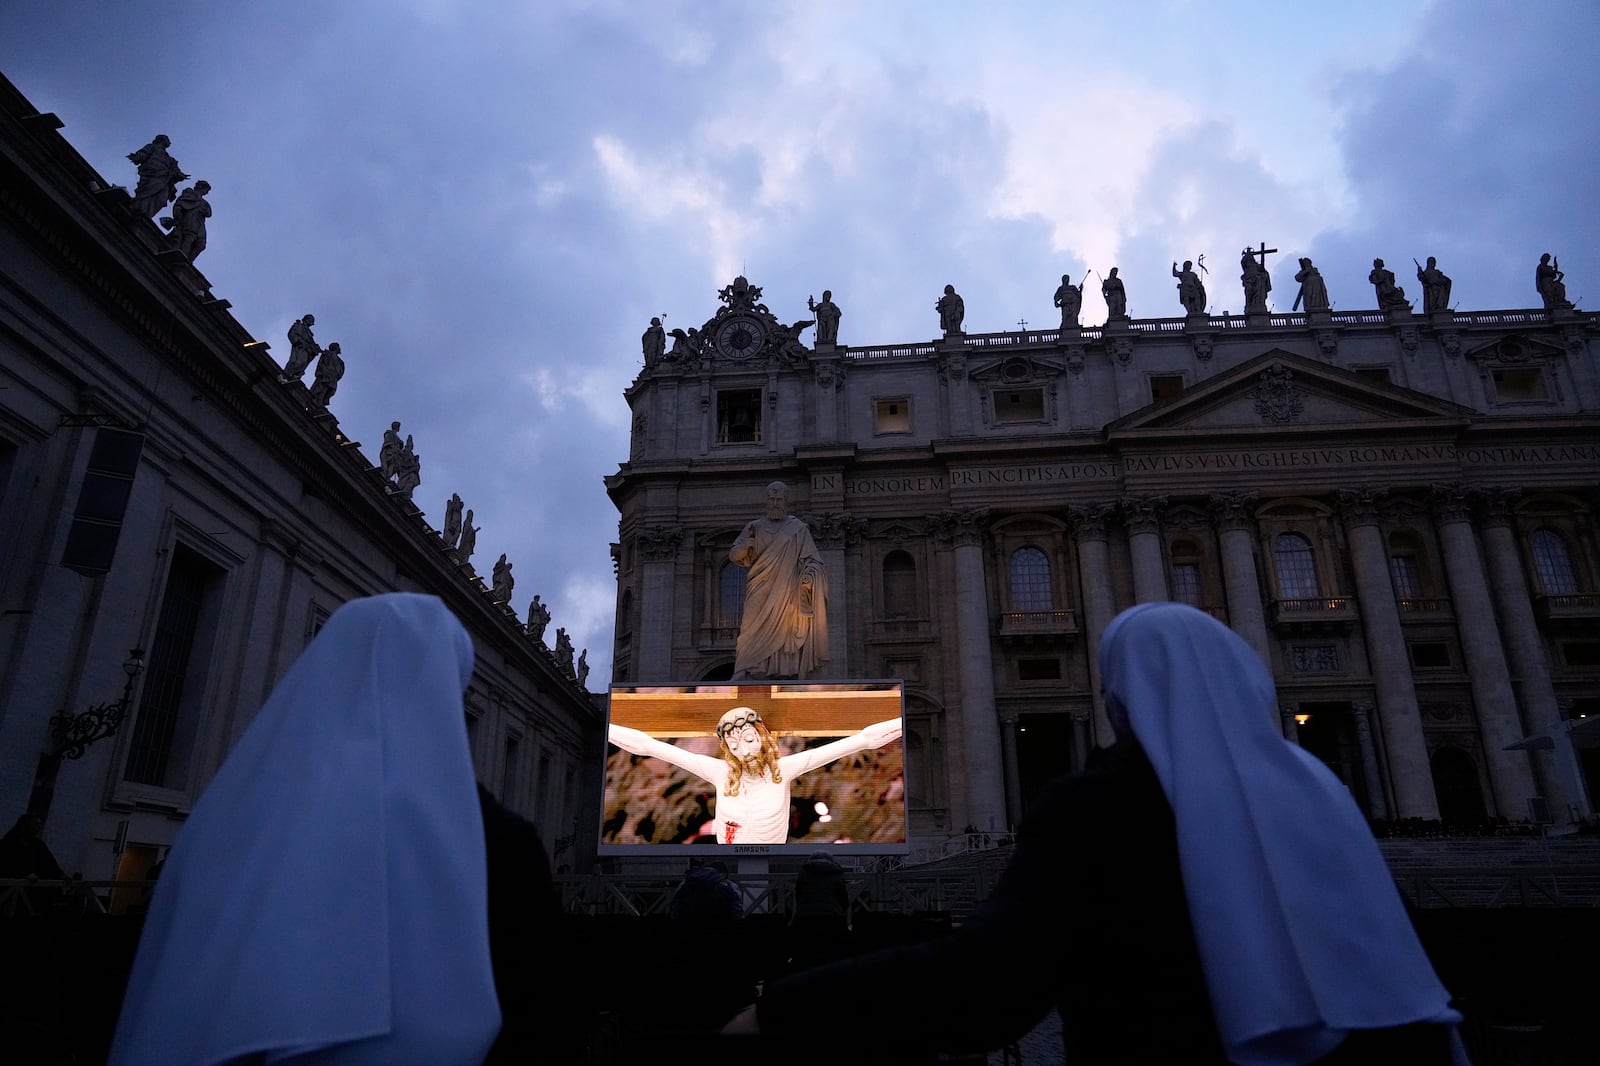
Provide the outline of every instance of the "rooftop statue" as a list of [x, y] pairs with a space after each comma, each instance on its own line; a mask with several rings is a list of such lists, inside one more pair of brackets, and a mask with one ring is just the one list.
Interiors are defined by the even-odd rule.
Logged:
[[1449, 310], [1450, 304], [1451, 279], [1438, 269], [1436, 258], [1429, 256], [1425, 267], [1413, 260], [1417, 268], [1417, 277], [1423, 288], [1425, 311], [1430, 314]]
[[1564, 272], [1559, 269], [1559, 260], [1552, 257], [1550, 253], [1543, 253], [1536, 271], [1536, 288], [1543, 301], [1546, 310], [1564, 310], [1573, 308], [1573, 304], [1567, 300], [1564, 282]]
[[379, 461], [381, 476], [387, 482], [395, 478], [399, 471], [401, 454], [406, 445], [401, 439], [399, 432], [401, 422], [393, 420], [390, 427], [383, 432], [383, 441], [379, 453]]
[[941, 328], [946, 335], [961, 333], [964, 319], [964, 301], [950, 283], [944, 287], [943, 295], [936, 301], [935, 308], [939, 314]]
[[1394, 274], [1386, 268], [1382, 259], [1378, 258], [1373, 260], [1373, 268], [1369, 273], [1369, 282], [1374, 285], [1379, 308], [1385, 311], [1410, 311], [1412, 306], [1405, 296], [1403, 289], [1396, 284]]
[[1317, 312], [1328, 311], [1331, 306], [1323, 277], [1310, 258], [1304, 257], [1299, 259], [1300, 269], [1295, 275], [1295, 279], [1301, 286], [1292, 310], [1297, 310], [1303, 307], [1306, 312]]
[[815, 316], [817, 344], [836, 344], [841, 311], [832, 300], [831, 290], [824, 290], [822, 301], [816, 302], [808, 295], [808, 308]]
[[172, 205], [171, 218], [162, 218], [162, 224], [170, 230], [177, 244], [177, 249], [192, 262], [204, 251], [207, 245], [206, 219], [212, 216], [212, 209], [204, 195], [212, 190], [208, 182], [201, 180], [182, 193]]
[[159, 134], [148, 144], [127, 156], [137, 166], [138, 182], [132, 198], [132, 207], [142, 218], [153, 219], [176, 197], [177, 184], [190, 176], [181, 171], [177, 162], [167, 151], [171, 143], [167, 135]]
[[733, 544], [728, 557], [736, 564], [747, 568], [745, 605], [735, 650], [734, 681], [815, 677], [828, 659], [827, 609], [827, 581], [822, 560], [806, 523], [788, 513], [785, 484], [775, 481], [768, 485], [766, 516], [748, 522]]
[[1205, 315], [1207, 304], [1207, 296], [1205, 288], [1200, 278], [1193, 270], [1194, 261], [1185, 260], [1181, 270], [1175, 260], [1172, 264], [1172, 276], [1179, 279], [1177, 287], [1180, 302], [1188, 315]]
[[1054, 306], [1061, 308], [1061, 329], [1077, 328], [1080, 324], [1079, 319], [1082, 301], [1082, 283], [1076, 286], [1071, 285], [1069, 274], [1062, 274], [1060, 285], [1053, 295]]
[[544, 634], [552, 616], [547, 606], [542, 603], [539, 594], [535, 594], [528, 608], [525, 631], [531, 639], [542, 643]]
[[408, 435], [404, 445], [397, 457], [396, 474], [398, 492], [407, 499], [411, 499], [416, 488], [420, 486], [420, 457], [414, 450], [412, 437]]
[[666, 358], [675, 361], [691, 361], [699, 352], [699, 329], [691, 327], [687, 330], [675, 328], [669, 332], [674, 339], [674, 345]]
[[441, 533], [442, 540], [446, 548], [455, 548], [462, 534], [462, 516], [463, 502], [459, 494], [453, 493], [446, 504], [444, 524]]
[[339, 343], [333, 342], [325, 349], [318, 359], [310, 392], [312, 403], [320, 407], [327, 408], [346, 369]]
[[1112, 267], [1101, 283], [1101, 291], [1108, 308], [1108, 321], [1127, 320], [1128, 316], [1125, 288], [1117, 267]]
[[279, 382], [298, 381], [302, 379], [305, 371], [314, 359], [321, 354], [322, 350], [315, 340], [311, 328], [315, 323], [314, 315], [308, 313], [290, 326], [287, 334], [291, 347], [290, 355]]
[[508, 603], [511, 598], [514, 586], [514, 578], [512, 574], [512, 564], [507, 559], [507, 555], [503, 552], [492, 568], [492, 594], [495, 601], [501, 603]]
[[477, 535], [481, 529], [473, 524], [474, 513], [472, 509], [467, 509], [462, 524], [459, 545], [456, 551], [457, 560], [461, 563], [467, 563], [475, 551]]
[[1241, 282], [1244, 294], [1246, 313], [1268, 313], [1267, 298], [1272, 289], [1270, 274], [1265, 265], [1265, 257], [1277, 249], [1266, 249], [1264, 243], [1259, 249], [1245, 248], [1241, 253]]
[[554, 651], [555, 656], [559, 664], [570, 674], [574, 673], [574, 649], [569, 636], [564, 628], [558, 628], [556, 644]]
[[648, 367], [654, 365], [662, 359], [665, 353], [665, 343], [666, 335], [659, 317], [652, 317], [649, 326], [642, 336], [642, 349], [644, 365]]
[[580, 652], [577, 660], [575, 674], [575, 678], [580, 688], [585, 686], [590, 670], [587, 660], [587, 647]]
[[725, 303], [729, 311], [753, 311], [768, 312], [767, 306], [759, 302], [763, 291], [761, 287], [750, 284], [744, 276], [740, 275], [729, 285], [718, 291], [719, 299]]

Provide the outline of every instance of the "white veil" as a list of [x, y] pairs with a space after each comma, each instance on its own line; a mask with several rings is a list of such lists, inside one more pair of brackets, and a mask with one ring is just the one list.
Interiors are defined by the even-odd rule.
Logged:
[[1332, 1051], [1352, 1030], [1460, 1020], [1418, 940], [1383, 857], [1346, 786], [1322, 762], [1278, 734], [1275, 685], [1256, 653], [1237, 634], [1202, 612], [1174, 602], [1133, 607], [1112, 621], [1099, 642], [1101, 673], [1114, 716], [1124, 714], [1154, 768], [1174, 813], [1183, 881], [1218, 1029], [1231, 1060], [1249, 1066], [1308, 1063]]
[[484, 838], [460, 699], [475, 661], [469, 635], [438, 599], [422, 595], [390, 594], [352, 602], [337, 610], [276, 688], [206, 790], [177, 838], [156, 889], [119, 1020], [111, 1063], [211, 1064], [254, 1053], [306, 1063], [480, 1063], [498, 1032], [500, 1019], [490, 964]]

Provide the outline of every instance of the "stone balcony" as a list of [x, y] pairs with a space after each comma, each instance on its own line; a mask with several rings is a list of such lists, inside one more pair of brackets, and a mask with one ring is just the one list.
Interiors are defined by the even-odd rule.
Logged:
[[1455, 620], [1451, 600], [1443, 598], [1422, 598], [1408, 597], [1397, 599], [1397, 606], [1402, 623], [1426, 623], [1449, 622]]
[[1288, 632], [1349, 631], [1358, 622], [1359, 614], [1353, 597], [1332, 597], [1281, 599], [1271, 602], [1271, 623], [1277, 629]]
[[1535, 603], [1538, 616], [1541, 622], [1562, 625], [1594, 622], [1600, 619], [1600, 594], [1582, 594], [1550, 595], [1536, 597]]
[[1068, 609], [1043, 611], [1018, 611], [1004, 612], [1000, 615], [998, 632], [1002, 641], [1017, 643], [1066, 643], [1075, 640], [1081, 632], [1075, 611]]

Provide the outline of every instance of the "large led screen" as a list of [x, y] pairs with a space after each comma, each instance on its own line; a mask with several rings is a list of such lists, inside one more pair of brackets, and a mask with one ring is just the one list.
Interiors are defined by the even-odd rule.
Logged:
[[676, 853], [683, 854], [808, 852], [824, 849], [862, 854], [894, 854], [908, 851], [902, 731], [903, 693], [900, 681], [832, 683], [784, 682], [755, 684], [613, 685], [610, 691], [608, 745], [599, 844], [600, 855]]

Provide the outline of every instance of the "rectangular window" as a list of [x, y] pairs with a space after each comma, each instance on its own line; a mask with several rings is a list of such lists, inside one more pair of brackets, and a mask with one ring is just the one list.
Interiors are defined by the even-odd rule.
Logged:
[[1408, 555], [1390, 556], [1391, 576], [1397, 600], [1414, 600], [1422, 597], [1420, 571], [1415, 557]]
[[504, 763], [502, 773], [501, 800], [508, 805], [515, 804], [516, 791], [519, 785], [520, 737], [513, 735], [508, 735], [505, 740], [504, 749]]
[[1018, 680], [1023, 681], [1036, 681], [1059, 680], [1062, 676], [1060, 659], [1021, 659], [1017, 661]]
[[187, 785], [188, 763], [199, 724], [211, 652], [215, 642], [225, 572], [180, 543], [174, 546], [159, 618], [124, 771], [126, 781], [179, 790]]
[[874, 433], [881, 434], [911, 433], [910, 401], [905, 398], [876, 401], [874, 411]]
[[1600, 667], [1600, 642], [1584, 641], [1568, 641], [1562, 643], [1562, 658], [1568, 668], [1587, 668]]
[[1419, 669], [1448, 669], [1452, 666], [1448, 645], [1435, 642], [1416, 642], [1409, 645], [1410, 653], [1413, 667]]
[[102, 427], [96, 433], [78, 502], [61, 561], [63, 565], [84, 574], [100, 574], [109, 571], [117, 545], [124, 516], [139, 464], [145, 438], [143, 434]]
[[1198, 607], [1202, 601], [1202, 596], [1199, 566], [1194, 563], [1174, 563], [1171, 570], [1172, 588], [1172, 597], [1174, 601]]
[[736, 389], [719, 391], [717, 395], [717, 440], [718, 444], [741, 443], [759, 443], [762, 439], [762, 402], [761, 389]]
[[1491, 371], [1496, 403], [1506, 403], [1543, 401], [1549, 398], [1543, 371], [1539, 368], [1526, 368], [1506, 369], [1502, 368]]
[[1001, 423], [1044, 421], [1044, 396], [1042, 387], [1013, 389], [996, 389], [992, 395], [996, 421]]
[[1149, 378], [1152, 400], [1157, 403], [1165, 403], [1177, 398], [1183, 389], [1183, 379], [1181, 375], [1173, 374], [1169, 375], [1153, 375]]

